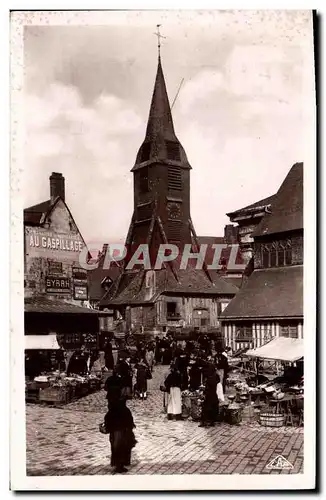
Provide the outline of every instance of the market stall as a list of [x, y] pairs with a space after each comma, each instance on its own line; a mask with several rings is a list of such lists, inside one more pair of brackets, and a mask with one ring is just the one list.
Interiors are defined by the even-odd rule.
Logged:
[[[304, 346], [303, 339], [283, 337], [277, 337], [260, 347], [255, 349], [248, 350], [245, 355], [257, 361], [257, 371], [256, 376], [258, 376], [260, 369], [263, 375], [264, 362], [273, 363], [277, 364], [277, 374], [269, 380], [256, 386], [255, 390], [266, 395], [265, 404], [261, 409], [260, 414], [260, 423], [263, 425], [274, 426], [303, 424], [303, 401], [304, 397], [303, 374], [303, 368]], [[280, 365], [282, 367], [281, 374], [279, 369]], [[251, 394], [255, 391], [249, 391]], [[249, 400], [251, 403], [251, 396]]]
[[27, 402], [46, 402], [56, 404], [65, 404], [75, 399], [86, 395], [100, 388], [102, 376], [98, 374], [92, 373], [83, 376], [72, 374], [68, 378], [66, 370], [66, 352], [59, 344], [57, 334], [48, 335], [25, 335], [25, 396]]

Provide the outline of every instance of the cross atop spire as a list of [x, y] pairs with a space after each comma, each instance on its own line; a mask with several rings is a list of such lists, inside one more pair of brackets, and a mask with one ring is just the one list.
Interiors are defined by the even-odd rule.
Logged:
[[165, 36], [161, 35], [160, 30], [161, 25], [159, 23], [157, 26], [157, 31], [153, 34], [157, 36], [158, 42], [158, 54], [160, 58], [161, 39], [162, 38], [166, 38]]

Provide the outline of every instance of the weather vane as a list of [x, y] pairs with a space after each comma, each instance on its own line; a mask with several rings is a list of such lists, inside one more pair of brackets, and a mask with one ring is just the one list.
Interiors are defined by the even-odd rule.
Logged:
[[160, 56], [161, 40], [162, 38], [166, 38], [165, 36], [161, 35], [160, 30], [161, 25], [159, 23], [157, 26], [157, 32], [153, 33], [157, 36], [158, 42], [158, 52]]

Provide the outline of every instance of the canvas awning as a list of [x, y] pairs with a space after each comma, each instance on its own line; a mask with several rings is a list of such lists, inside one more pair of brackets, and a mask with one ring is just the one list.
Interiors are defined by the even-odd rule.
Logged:
[[56, 350], [61, 349], [57, 341], [56, 335], [49, 334], [51, 335], [25, 335], [25, 350]]
[[280, 361], [290, 362], [294, 362], [305, 356], [304, 355], [304, 343], [303, 339], [290, 338], [284, 337], [278, 337], [273, 339], [266, 344], [258, 348], [248, 350], [245, 354], [247, 356]]

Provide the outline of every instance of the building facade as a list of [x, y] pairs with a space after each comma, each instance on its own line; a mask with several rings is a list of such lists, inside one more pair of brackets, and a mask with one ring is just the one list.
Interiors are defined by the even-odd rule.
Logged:
[[273, 195], [240, 209], [226, 214], [232, 223], [237, 223], [238, 227], [238, 240], [243, 261], [247, 266], [254, 255], [254, 244], [253, 233], [256, 227], [258, 226], [265, 214], [269, 212], [275, 195]]
[[50, 180], [50, 199], [24, 210], [24, 248], [25, 336], [37, 335], [40, 350], [47, 343], [42, 340], [43, 335], [55, 334], [62, 342], [62, 346], [73, 349], [84, 343], [94, 346], [98, 343], [99, 323], [99, 313], [89, 307], [89, 302], [87, 272], [80, 263], [80, 254], [84, 251], [86, 259], [87, 250], [84, 240], [65, 201], [65, 180], [61, 173], [52, 173]]
[[291, 169], [274, 198], [270, 208], [252, 234], [254, 241], [254, 269], [247, 282], [241, 289], [222, 314], [223, 333], [226, 344], [230, 345], [234, 350], [259, 347], [275, 337], [303, 338], [303, 249], [304, 241], [303, 218], [303, 163], [297, 163]]
[[24, 210], [25, 254], [25, 297], [33, 297], [44, 294], [46, 297], [67, 300], [78, 305], [86, 305], [88, 297], [87, 271], [83, 269], [79, 261], [80, 254], [86, 247], [85, 243], [65, 201], [65, 180], [61, 173], [52, 173], [50, 180], [50, 190], [51, 198], [45, 202], [28, 208]]

